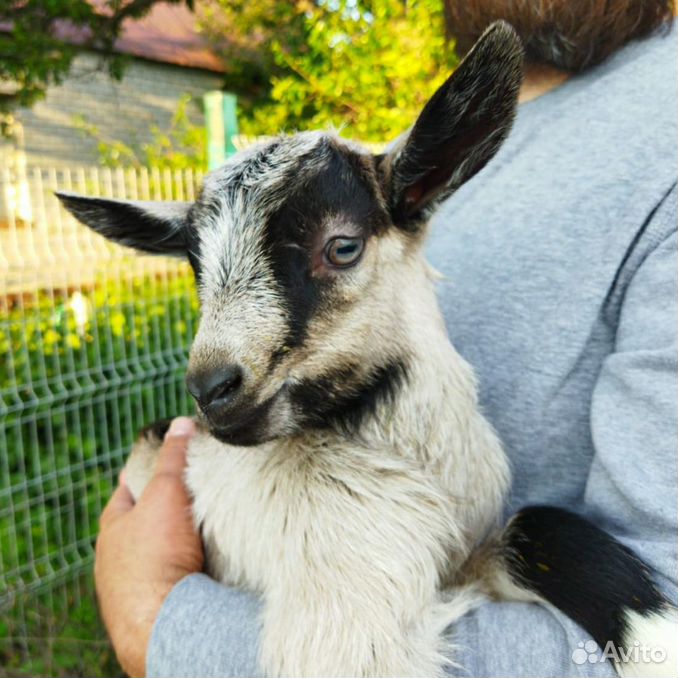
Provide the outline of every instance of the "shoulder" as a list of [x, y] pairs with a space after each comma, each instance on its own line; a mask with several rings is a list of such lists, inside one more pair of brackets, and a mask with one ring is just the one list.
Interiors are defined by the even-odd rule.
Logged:
[[[678, 169], [676, 161], [676, 144], [667, 142], [676, 140], [678, 125], [676, 113], [678, 106], [678, 31], [671, 29], [648, 39], [631, 43], [605, 63], [571, 82], [570, 102], [563, 102], [566, 115], [581, 116], [582, 123], [601, 138], [589, 133], [581, 140], [595, 149], [600, 141], [611, 156], [617, 156], [638, 169], [642, 160], [653, 159], [661, 165], [654, 169], [663, 170], [675, 180]], [[638, 160], [634, 166], [632, 161], [634, 157]]]
[[[477, 340], [477, 314], [483, 309], [486, 317], [502, 317], [502, 336], [515, 332], [516, 342], [524, 341], [526, 324], [530, 326], [530, 342], [544, 346], [568, 317], [568, 335], [587, 334], [590, 323], [616, 289], [620, 289], [638, 264], [671, 227], [670, 206], [678, 172], [676, 111], [678, 107], [678, 79], [676, 75], [676, 30], [628, 45], [606, 62], [520, 108], [513, 131], [495, 159], [445, 203], [434, 221], [428, 252], [432, 265], [458, 284], [440, 285], [441, 301], [447, 315], [455, 321], [449, 328], [460, 345]], [[572, 345], [581, 346], [582, 337], [575, 336]]]
[[678, 76], [676, 70], [678, 59], [677, 31], [673, 29], [645, 40], [631, 43], [603, 64], [571, 79], [559, 88], [521, 109], [516, 124], [516, 136], [536, 135], [539, 140], [532, 151], [547, 159], [553, 171], [562, 172], [567, 182], [577, 183], [577, 190], [602, 188], [610, 198], [617, 190], [616, 200], [631, 199], [657, 203], [675, 181], [678, 173], [677, 151], [678, 145]]
[[444, 204], [437, 221], [437, 238], [464, 222], [486, 236], [488, 226], [495, 231], [508, 225], [521, 231], [529, 231], [536, 247], [555, 238], [605, 248], [612, 239], [620, 256], [676, 182], [678, 171], [678, 79], [676, 71], [678, 60], [678, 31], [675, 30], [630, 44], [603, 64], [571, 79], [555, 90], [520, 107], [513, 130], [494, 160]]

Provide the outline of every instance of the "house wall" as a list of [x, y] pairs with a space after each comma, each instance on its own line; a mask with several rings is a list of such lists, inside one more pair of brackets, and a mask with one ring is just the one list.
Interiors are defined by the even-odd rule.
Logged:
[[84, 51], [75, 60], [68, 78], [59, 86], [53, 86], [48, 91], [46, 99], [38, 103], [31, 109], [22, 109], [15, 115], [23, 130], [23, 139], [16, 144], [23, 149], [27, 166], [51, 166], [58, 167], [96, 164], [99, 159], [95, 141], [81, 132], [75, 122], [75, 116], [82, 115], [109, 139], [122, 141], [129, 144], [151, 141], [151, 126], [167, 129], [181, 95], [187, 93], [195, 97], [189, 106], [189, 114], [195, 124], [203, 124], [201, 96], [208, 90], [221, 88], [223, 77], [216, 73], [138, 59], [131, 60], [120, 82], [109, 77], [105, 69], [101, 70], [98, 55]]

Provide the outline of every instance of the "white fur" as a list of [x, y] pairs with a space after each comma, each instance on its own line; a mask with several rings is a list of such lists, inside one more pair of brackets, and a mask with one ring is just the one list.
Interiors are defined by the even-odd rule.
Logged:
[[[387, 235], [373, 250], [381, 280], [372, 281], [375, 298], [355, 316], [332, 328], [330, 342], [319, 325], [310, 329], [307, 351], [322, 363], [345, 357], [350, 345], [367, 361], [374, 355], [407, 349], [411, 359], [409, 377], [393, 404], [385, 405], [361, 429], [358, 443], [332, 432], [308, 432], [252, 448], [229, 447], [202, 433], [189, 448], [187, 482], [194, 496], [194, 515], [205, 537], [210, 573], [222, 582], [259, 592], [265, 600], [260, 662], [268, 676], [437, 676], [451, 659], [441, 632], [482, 598], [473, 586], [441, 592], [441, 581], [449, 578], [496, 522], [509, 477], [506, 459], [494, 433], [477, 409], [474, 373], [450, 345], [435, 299], [430, 271], [419, 251], [403, 258], [401, 241]], [[400, 289], [393, 319], [382, 309], [394, 306], [393, 289]]]
[[[649, 615], [643, 615], [631, 610], [626, 611], [626, 619], [628, 627], [623, 644], [626, 649], [631, 651], [631, 660], [616, 663], [617, 672], [625, 678], [675, 678], [678, 674], [678, 609], [671, 607], [667, 607], [659, 612]], [[652, 656], [647, 653], [652, 651], [665, 654], [662, 661], [652, 661]], [[658, 654], [657, 659], [662, 655]]]
[[261, 659], [267, 675], [312, 676], [439, 676], [443, 665], [442, 630], [466, 611], [474, 598], [468, 589], [441, 595], [439, 582], [449, 569], [459, 565], [495, 522], [508, 479], [507, 464], [496, 437], [477, 411], [473, 373], [448, 343], [425, 272], [405, 292], [402, 325], [410, 329], [414, 371], [392, 410], [381, 412], [376, 423], [365, 428], [363, 443], [347, 445], [345, 439], [333, 433], [309, 433], [256, 448], [230, 448], [207, 436], [196, 439], [190, 447], [187, 481], [195, 497], [194, 512], [209, 546], [210, 572], [221, 581], [260, 592], [266, 599]]
[[[432, 273], [421, 252], [422, 235], [416, 240], [394, 228], [369, 239], [361, 265], [341, 275], [342, 312], [312, 318], [303, 347], [286, 356], [274, 373], [260, 376], [257, 371], [283, 339], [285, 311], [262, 248], [262, 224], [271, 199], [296, 161], [302, 173], [314, 170], [298, 158], [328, 139], [327, 135], [302, 134], [291, 147], [254, 149], [206, 180], [202, 200], [217, 204], [200, 224], [202, 280], [201, 289], [202, 321], [191, 352], [191, 365], [198, 368], [232, 360], [245, 367], [262, 400], [286, 391], [284, 386], [319, 376], [330, 366], [349, 364], [370, 367], [406, 354], [409, 373], [393, 402], [382, 403], [353, 439], [329, 430], [294, 432], [292, 411], [283, 394], [276, 401], [269, 424], [279, 435], [273, 442], [245, 448], [228, 446], [202, 432], [190, 443], [186, 481], [194, 497], [194, 515], [205, 539], [209, 573], [222, 582], [259, 592], [265, 600], [260, 663], [268, 676], [438, 676], [453, 659], [442, 632], [482, 598], [475, 585], [442, 591], [442, 581], [450, 581], [475, 545], [495, 526], [509, 478], [507, 462], [494, 432], [478, 411], [474, 373], [451, 346], [435, 298]], [[131, 456], [129, 473], [149, 477], [148, 450], [141, 447]], [[325, 232], [352, 228], [338, 215], [327, 214]], [[245, 188], [222, 199], [224, 181]], [[144, 484], [138, 479], [129, 479], [136, 491]], [[244, 163], [256, 163], [256, 173]]]

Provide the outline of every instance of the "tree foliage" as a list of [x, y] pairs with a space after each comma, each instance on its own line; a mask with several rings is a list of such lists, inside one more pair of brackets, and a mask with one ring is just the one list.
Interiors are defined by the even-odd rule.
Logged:
[[[0, 0], [0, 114], [5, 114], [20, 106], [30, 106], [43, 97], [49, 85], [60, 83], [68, 73], [79, 46], [95, 49], [102, 55], [102, 63], [114, 79], [122, 77], [125, 59], [113, 51], [115, 41], [120, 34], [124, 22], [143, 18], [158, 0], [29, 0]], [[185, 3], [192, 8], [194, 0], [163, 0], [174, 4]]]
[[344, 129], [344, 134], [368, 141], [385, 141], [408, 127], [429, 96], [446, 78], [456, 63], [453, 46], [446, 41], [443, 0], [298, 0], [282, 3], [271, 0], [211, 0], [197, 7], [201, 27], [230, 66], [226, 86], [241, 94], [241, 130], [247, 134], [263, 134], [331, 126]]

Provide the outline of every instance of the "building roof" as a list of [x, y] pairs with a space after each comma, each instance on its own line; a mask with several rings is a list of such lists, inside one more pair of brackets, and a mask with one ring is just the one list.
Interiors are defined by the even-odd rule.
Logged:
[[[161, 2], [155, 4], [145, 17], [135, 20], [129, 19], [123, 22], [121, 33], [114, 46], [116, 52], [165, 63], [223, 73], [225, 69], [223, 62], [210, 50], [207, 40], [197, 32], [195, 15], [182, 3], [176, 4]], [[87, 42], [88, 32], [67, 22], [62, 22], [56, 29], [59, 38], [74, 44], [82, 44]], [[89, 0], [92, 5], [101, 8], [105, 7], [105, 0]]]
[[209, 48], [206, 39], [199, 35], [195, 27], [195, 17], [184, 4], [169, 4], [162, 2], [153, 6], [148, 15], [138, 21], [126, 21], [115, 47], [116, 51], [155, 61], [220, 72], [224, 72], [224, 64]]

